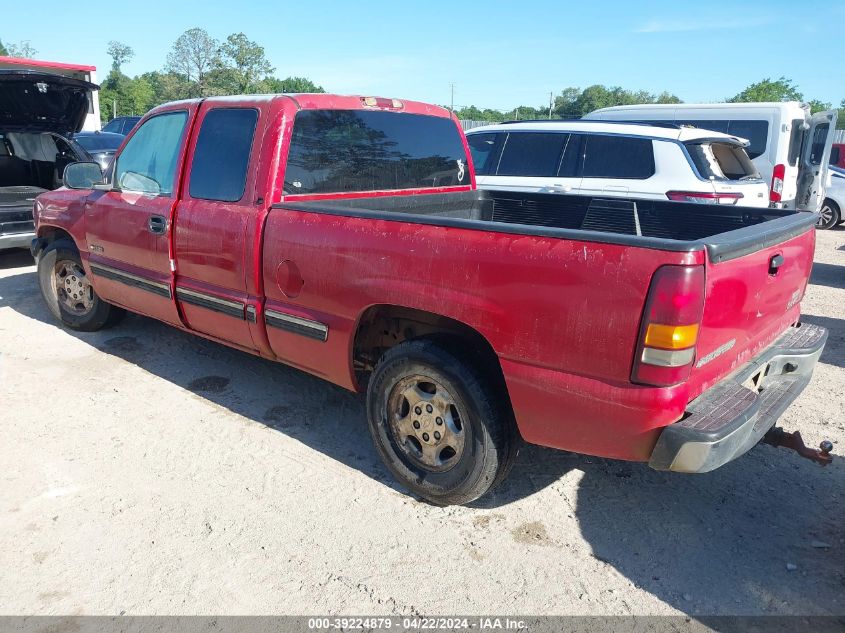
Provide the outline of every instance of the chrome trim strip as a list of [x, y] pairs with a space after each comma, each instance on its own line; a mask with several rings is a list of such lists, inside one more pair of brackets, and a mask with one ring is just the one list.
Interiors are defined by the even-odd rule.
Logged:
[[169, 298], [172, 298], [171, 290], [169, 285], [133, 274], [119, 269], [96, 262], [89, 262], [92, 271], [105, 278], [120, 282], [135, 287]]
[[246, 305], [246, 319], [248, 322], [255, 323], [257, 322], [256, 311], [256, 307], [253, 305]]
[[186, 303], [207, 309], [244, 320], [244, 303], [226, 299], [181, 287], [176, 287], [176, 295], [178, 299]]
[[319, 322], [291, 315], [273, 310], [265, 310], [264, 316], [266, 325], [282, 329], [324, 342], [327, 340], [328, 330], [328, 325]]

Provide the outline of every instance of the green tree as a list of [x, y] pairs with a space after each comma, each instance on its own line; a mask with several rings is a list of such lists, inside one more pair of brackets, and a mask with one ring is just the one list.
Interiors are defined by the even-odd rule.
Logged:
[[112, 72], [120, 73], [122, 65], [130, 61], [134, 56], [134, 50], [129, 46], [115, 40], [113, 40], [108, 42], [107, 53], [112, 59]]
[[5, 47], [9, 56], [24, 58], [33, 58], [37, 55], [37, 51], [31, 44], [29, 40], [24, 40], [16, 44], [12, 42]]
[[8, 56], [10, 54], [9, 53], [5, 46], [3, 44], [1, 39], [0, 42], [0, 55], [4, 56]]
[[315, 84], [310, 80], [304, 77], [291, 76], [284, 79], [269, 77], [259, 83], [259, 91], [270, 94], [285, 93], [325, 93], [326, 91], [320, 86]]
[[832, 104], [827, 102], [823, 102], [819, 100], [815, 99], [808, 102], [810, 106], [812, 113], [829, 110], [832, 108]]
[[166, 70], [184, 78], [189, 97], [198, 97], [209, 96], [216, 93], [209, 81], [209, 75], [220, 66], [218, 42], [204, 30], [200, 28], [193, 28], [186, 31], [176, 40], [167, 56]]
[[653, 94], [643, 90], [631, 91], [618, 86], [610, 87], [602, 85], [594, 85], [583, 89], [573, 87], [569, 87], [563, 90], [554, 102], [553, 115], [559, 118], [579, 118], [597, 109], [602, 108], [623, 105], [630, 105], [654, 103], [681, 103], [680, 97], [665, 91], [657, 94]]
[[753, 102], [770, 102], [793, 101], [801, 101], [803, 96], [793, 81], [782, 76], [776, 80], [772, 80], [768, 78], [756, 83], [750, 85], [742, 91], [733, 97], [725, 100], [730, 103]]
[[229, 35], [227, 39], [220, 47], [219, 54], [220, 62], [215, 83], [222, 84], [222, 88], [228, 92], [239, 94], [244, 94], [256, 91], [261, 80], [269, 76], [275, 70], [266, 57], [264, 48], [255, 42], [248, 39], [243, 32]]

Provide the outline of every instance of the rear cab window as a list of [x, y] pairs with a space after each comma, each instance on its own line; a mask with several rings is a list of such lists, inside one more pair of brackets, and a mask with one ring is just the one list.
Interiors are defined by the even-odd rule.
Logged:
[[284, 181], [284, 194], [312, 194], [413, 189], [465, 185], [470, 184], [467, 156], [460, 132], [454, 121], [448, 118], [417, 114], [361, 110], [304, 110], [296, 113]]

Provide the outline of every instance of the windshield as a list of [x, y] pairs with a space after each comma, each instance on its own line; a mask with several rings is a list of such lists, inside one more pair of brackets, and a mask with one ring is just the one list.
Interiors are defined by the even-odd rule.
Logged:
[[90, 135], [77, 135], [73, 139], [87, 151], [112, 151], [116, 150], [124, 139], [124, 137], [117, 135], [113, 136], [105, 134], [94, 134]]

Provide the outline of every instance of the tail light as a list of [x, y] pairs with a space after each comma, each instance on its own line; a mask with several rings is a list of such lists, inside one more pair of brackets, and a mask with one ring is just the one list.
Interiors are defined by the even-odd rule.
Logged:
[[779, 202], [782, 200], [782, 196], [785, 174], [785, 164], [778, 164], [774, 166], [770, 191], [770, 202]]
[[631, 379], [636, 383], [657, 386], [668, 386], [682, 382], [688, 378], [695, 358], [698, 333], [703, 313], [705, 286], [703, 266], [679, 266], [667, 265], [659, 268], [653, 276], [646, 302]]
[[709, 204], [730, 204], [735, 205], [738, 201], [744, 197], [742, 193], [736, 192], [726, 193], [700, 192], [670, 191], [665, 194], [671, 200], [681, 202], [687, 202]]

